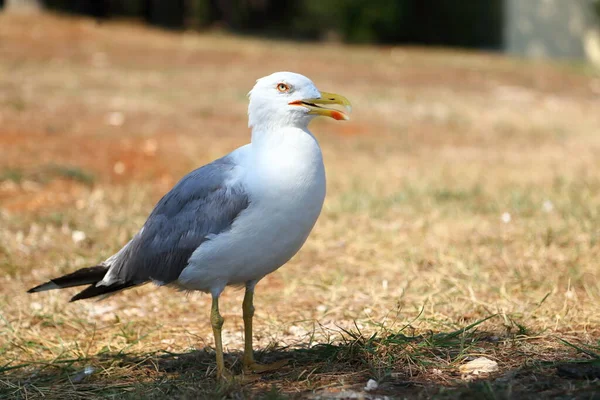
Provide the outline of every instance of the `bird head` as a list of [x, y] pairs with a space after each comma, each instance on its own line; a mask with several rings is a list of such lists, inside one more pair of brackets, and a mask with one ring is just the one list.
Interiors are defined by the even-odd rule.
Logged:
[[349, 120], [348, 114], [343, 111], [329, 107], [333, 105], [342, 106], [348, 112], [352, 111], [350, 103], [344, 96], [336, 94], [319, 91], [311, 80], [300, 74], [289, 72], [277, 72], [259, 79], [249, 94], [250, 100], [248, 110], [250, 128], [277, 128], [291, 126], [305, 128], [315, 116], [326, 116], [338, 120]]

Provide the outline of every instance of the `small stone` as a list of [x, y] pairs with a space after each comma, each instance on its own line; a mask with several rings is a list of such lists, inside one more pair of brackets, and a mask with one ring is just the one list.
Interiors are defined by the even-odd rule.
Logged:
[[71, 383], [79, 383], [81, 382], [89, 376], [93, 374], [95, 370], [94, 368], [90, 366], [86, 366], [83, 371], [81, 371], [73, 376], [70, 380], [71, 380]]
[[545, 200], [542, 205], [542, 207], [543, 211], [549, 213], [553, 211], [554, 210], [554, 206], [552, 202], [549, 200]]
[[72, 241], [77, 244], [85, 240], [86, 239], [86, 235], [85, 232], [76, 230], [72, 232]]
[[154, 156], [156, 154], [158, 147], [158, 143], [156, 140], [152, 139], [147, 139], [149, 140], [146, 140], [143, 146], [143, 151], [146, 155], [150, 156]]
[[116, 112], [112, 112], [107, 115], [106, 118], [106, 122], [108, 125], [117, 127], [123, 125], [125, 121], [125, 117], [124, 113], [117, 111]]
[[119, 161], [114, 164], [113, 170], [115, 174], [120, 175], [124, 174], [125, 170], [126, 172], [126, 167], [124, 163], [120, 161]]
[[365, 391], [372, 391], [377, 389], [378, 388], [378, 384], [375, 380], [371, 379], [369, 379], [365, 387], [364, 388]]
[[463, 379], [470, 377], [468, 376], [476, 375], [487, 374], [498, 370], [498, 366], [497, 362], [489, 359], [485, 357], [479, 357], [462, 365], [458, 368], [463, 376]]

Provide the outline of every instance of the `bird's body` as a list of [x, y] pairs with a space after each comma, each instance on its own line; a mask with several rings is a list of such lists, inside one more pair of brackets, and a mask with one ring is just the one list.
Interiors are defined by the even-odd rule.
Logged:
[[248, 197], [248, 205], [239, 215], [228, 230], [204, 243], [193, 253], [178, 279], [177, 284], [186, 289], [199, 290], [219, 294], [226, 285], [241, 285], [251, 281], [257, 281], [286, 263], [303, 245], [319, 216], [325, 196], [325, 172], [320, 149], [314, 137], [306, 132], [289, 129], [284, 140], [268, 146], [268, 151], [252, 144], [243, 147], [228, 155], [237, 166], [232, 174], [230, 184], [241, 186]]
[[217, 362], [220, 375], [223, 371], [220, 331], [223, 321], [218, 310], [218, 298], [227, 285], [245, 285], [244, 316], [246, 331], [245, 365], [255, 366], [252, 354], [251, 339], [253, 307], [252, 298], [255, 285], [261, 279], [287, 262], [303, 246], [321, 211], [325, 196], [325, 172], [321, 151], [317, 141], [307, 128], [314, 115], [324, 115], [339, 119], [348, 119], [339, 111], [322, 107], [317, 104], [337, 104], [349, 106], [348, 101], [341, 96], [319, 92], [308, 78], [292, 73], [276, 73], [258, 80], [250, 95], [249, 124], [252, 129], [252, 142], [186, 175], [158, 203], [139, 232], [118, 252], [95, 267], [85, 268], [33, 288], [31, 292], [85, 285], [90, 285], [73, 297], [72, 301], [113, 293], [149, 282], [212, 293], [213, 301], [211, 316], [217, 349]]

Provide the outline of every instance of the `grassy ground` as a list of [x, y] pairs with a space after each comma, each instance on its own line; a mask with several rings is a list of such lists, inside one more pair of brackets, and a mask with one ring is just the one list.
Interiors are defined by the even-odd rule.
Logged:
[[[0, 15], [0, 398], [345, 398], [506, 398], [599, 398], [600, 340], [600, 74], [584, 68], [513, 60], [498, 56], [434, 50], [314, 45], [235, 38], [219, 35], [171, 34], [129, 25], [63, 18]], [[259, 360], [290, 358], [289, 366], [259, 379], [219, 386], [215, 383], [208, 297], [145, 286], [99, 302], [66, 303], [75, 290], [27, 295], [24, 290], [48, 278], [100, 261], [116, 251], [141, 225], [157, 200], [186, 172], [248, 142], [246, 95], [256, 78], [278, 70], [293, 70], [310, 76], [321, 89], [344, 94], [353, 101], [355, 111], [351, 122], [317, 121], [311, 126], [323, 146], [328, 176], [328, 195], [322, 216], [303, 250], [285, 267], [264, 279], [257, 287], [255, 329]], [[228, 364], [236, 371], [242, 346], [241, 291], [228, 290], [222, 298]], [[498, 371], [478, 376], [462, 376], [458, 367], [480, 355], [498, 362]], [[376, 391], [362, 390], [370, 378], [380, 383]]]

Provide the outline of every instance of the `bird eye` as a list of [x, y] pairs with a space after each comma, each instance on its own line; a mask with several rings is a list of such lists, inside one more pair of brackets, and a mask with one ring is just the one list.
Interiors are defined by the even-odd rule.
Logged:
[[289, 92], [290, 89], [289, 85], [288, 85], [284, 83], [279, 83], [277, 86], [277, 90], [282, 93]]

